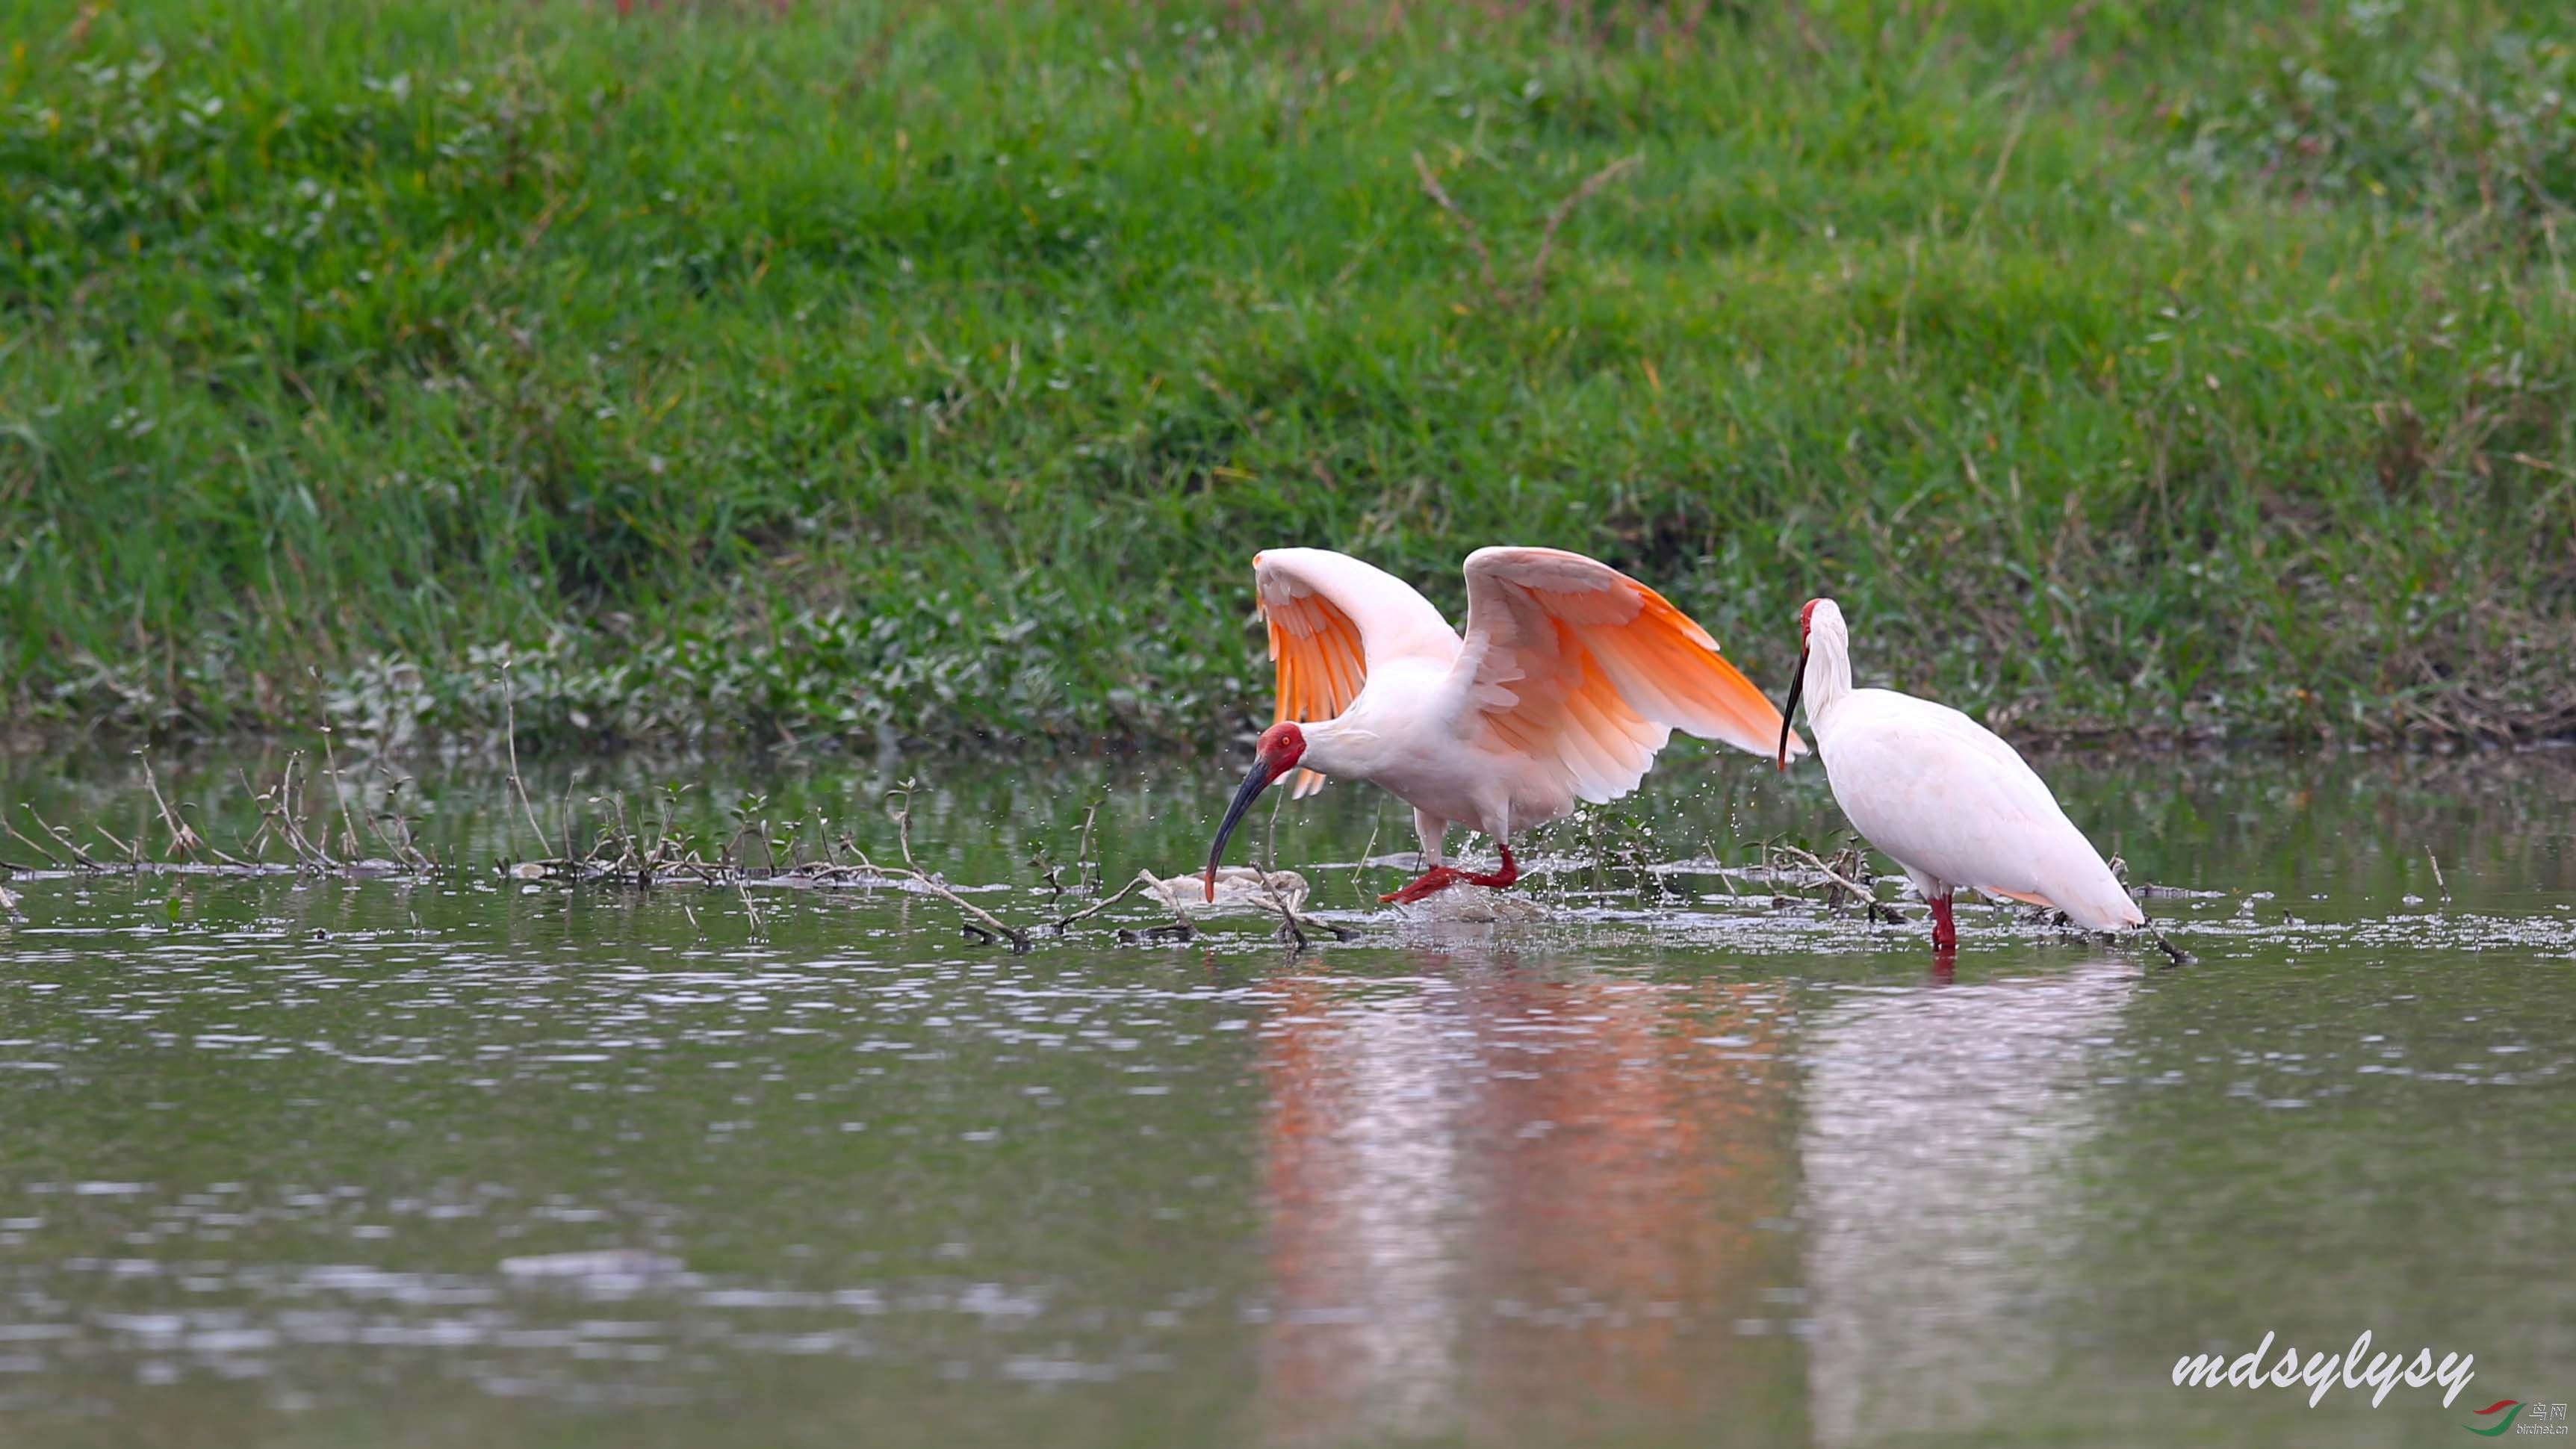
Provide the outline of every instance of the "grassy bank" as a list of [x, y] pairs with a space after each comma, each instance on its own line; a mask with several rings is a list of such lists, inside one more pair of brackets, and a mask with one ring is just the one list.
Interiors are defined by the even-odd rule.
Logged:
[[[1250, 553], [1292, 540], [1361, 552], [1458, 608], [1457, 559], [1481, 542], [1546, 542], [1601, 554], [1666, 589], [1777, 689], [1803, 597], [1831, 591], [1854, 620], [1863, 675], [1935, 693], [2025, 732], [2177, 731], [2306, 737], [2538, 734], [2576, 730], [2576, 321], [2563, 260], [2576, 188], [2576, 22], [2553, 4], [2023, 4], [1586, 7], [801, 4], [653, 8], [388, 0], [0, 4], [0, 709], [11, 719], [189, 734], [341, 719], [378, 733], [488, 726], [513, 695], [523, 737], [1216, 739], [1269, 704], [1247, 590]], [[1549, 214], [1589, 175], [1639, 156], [1567, 216], [1540, 284], [1526, 281]], [[1495, 282], [1415, 174], [1418, 152], [1491, 255]]]

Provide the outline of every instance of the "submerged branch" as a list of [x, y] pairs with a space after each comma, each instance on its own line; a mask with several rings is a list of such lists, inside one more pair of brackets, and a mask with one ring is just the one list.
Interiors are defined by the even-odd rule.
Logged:
[[[402, 834], [399, 842], [376, 826], [391, 853], [382, 857], [356, 857], [357, 832], [345, 801], [339, 807], [344, 829], [341, 855], [333, 855], [327, 839], [317, 844], [298, 823], [305, 803], [295, 767], [300, 756], [290, 756], [278, 782], [263, 790], [238, 771], [235, 777], [260, 814], [260, 826], [243, 848], [247, 860], [210, 845], [163, 791], [148, 757], [143, 758], [145, 784], [168, 839], [157, 856], [148, 851], [147, 831], [140, 830], [129, 840], [95, 819], [80, 824], [110, 845], [120, 859], [101, 859], [78, 846], [68, 829], [51, 824], [28, 803], [20, 806], [55, 843], [71, 854], [68, 861], [0, 815], [0, 830], [41, 853], [51, 871], [92, 875], [252, 878], [295, 875], [356, 879], [429, 877], [444, 872], [438, 861], [411, 843], [410, 821], [392, 808], [370, 821], [391, 820]], [[273, 834], [296, 857], [291, 864], [260, 859], [259, 844]]]
[[1846, 896], [1862, 902], [1866, 919], [1900, 925], [1906, 919], [1892, 906], [1879, 900], [1866, 873], [1866, 865], [1856, 850], [1841, 851], [1829, 861], [1795, 845], [1765, 843], [1766, 864], [1776, 890], [1778, 857], [1785, 857], [1822, 877], [1827, 884], [1826, 904], [1829, 909], [1841, 910]]
[[[1008, 925], [988, 911], [965, 900], [944, 884], [919, 868], [913, 856], [909, 839], [912, 798], [916, 789], [914, 781], [908, 778], [887, 794], [902, 801], [893, 813], [898, 833], [898, 842], [907, 873], [918, 884], [955, 907], [965, 919], [965, 930], [986, 939], [1007, 941], [1014, 954], [1027, 954], [1033, 947], [1026, 931]], [[867, 863], [865, 855], [860, 855], [862, 863]]]

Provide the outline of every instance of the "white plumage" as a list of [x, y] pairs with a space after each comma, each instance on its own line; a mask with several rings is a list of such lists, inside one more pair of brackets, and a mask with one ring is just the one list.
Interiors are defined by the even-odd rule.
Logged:
[[1948, 905], [1956, 888], [2053, 907], [2090, 929], [2119, 930], [2143, 924], [2143, 913], [2026, 762], [2001, 738], [1955, 709], [1894, 691], [1852, 688], [1846, 624], [1832, 599], [1817, 599], [1804, 609], [1805, 649], [1790, 708], [1803, 696], [1815, 744], [1837, 801], [1858, 833], [1902, 867], [1935, 910], [1935, 944], [1956, 943]]
[[[1296, 767], [1295, 794], [1312, 794], [1331, 776], [1370, 781], [1412, 803], [1429, 873], [1397, 897], [1409, 900], [1462, 879], [1505, 885], [1517, 874], [1507, 847], [1512, 831], [1564, 816], [1580, 801], [1605, 802], [1633, 791], [1675, 729], [1769, 754], [1784, 725], [1770, 701], [1726, 661], [1705, 631], [1653, 590], [1598, 561], [1552, 548], [1480, 548], [1464, 564], [1469, 615], [1461, 633], [1411, 586], [1355, 558], [1315, 548], [1270, 549], [1254, 558], [1256, 586], [1277, 673], [1277, 719], [1217, 839], [1211, 866], [1241, 809], [1276, 775]], [[1491, 834], [1504, 852], [1500, 876], [1464, 876], [1440, 867], [1443, 837], [1452, 822]]]

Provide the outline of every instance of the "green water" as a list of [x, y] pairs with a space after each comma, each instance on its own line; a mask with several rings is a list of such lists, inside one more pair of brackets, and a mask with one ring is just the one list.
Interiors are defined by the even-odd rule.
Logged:
[[[1955, 973], [1935, 971], [1921, 919], [1875, 927], [1716, 873], [1640, 876], [1623, 861], [1746, 862], [1749, 840], [1832, 833], [1822, 780], [1722, 759], [1659, 771], [1634, 815], [1563, 827], [1531, 853], [1547, 920], [1505, 927], [1398, 918], [1362, 901], [1395, 881], [1401, 810], [1341, 787], [1280, 816], [1276, 849], [1360, 939], [1292, 955], [1243, 917], [1183, 945], [1121, 946], [1102, 930], [1012, 956], [960, 940], [946, 905], [906, 893], [767, 892], [578, 890], [497, 878], [487, 863], [532, 845], [487, 763], [429, 767], [403, 792], [425, 840], [481, 867], [433, 882], [19, 877], [23, 921], [0, 927], [0, 1444], [361, 1445], [2319, 1444], [2453, 1444], [2492, 1400], [2576, 1401], [2576, 759], [2562, 753], [2434, 759], [2164, 756], [2046, 761], [2074, 816], [2125, 859], [2191, 966], [1967, 909]], [[1028, 856], [1072, 860], [1091, 801], [1107, 880], [1190, 867], [1233, 783], [1222, 768], [1082, 769], [940, 766], [914, 832], [923, 859], [1015, 918], [1045, 908]], [[534, 781], [548, 822], [607, 791], [685, 779], [684, 817], [720, 837], [746, 789], [776, 818], [824, 813], [882, 853], [884, 768], [832, 764], [557, 767]], [[2275, 1343], [2336, 1352], [2367, 1328], [2382, 1349], [2475, 1353], [2475, 1378], [2447, 1410], [2439, 1388], [2349, 1392], [2174, 1388], [2177, 1355]], [[152, 808], [129, 759], [28, 758], [0, 765], [0, 799], [132, 838]], [[256, 817], [234, 775], [272, 776], [276, 758], [162, 761], [164, 782], [229, 849]]]

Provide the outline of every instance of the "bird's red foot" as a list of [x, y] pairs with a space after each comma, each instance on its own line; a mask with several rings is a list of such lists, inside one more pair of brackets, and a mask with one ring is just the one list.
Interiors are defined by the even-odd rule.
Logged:
[[1952, 911], [1952, 900], [1945, 896], [1929, 902], [1933, 920], [1932, 943], [1936, 951], [1955, 951], [1957, 947], [1957, 934]]
[[1469, 878], [1466, 873], [1445, 865], [1430, 868], [1414, 881], [1399, 889], [1381, 896], [1381, 903], [1410, 903], [1436, 893]]
[[1464, 872], [1445, 865], [1433, 866], [1417, 879], [1399, 890], [1381, 896], [1382, 903], [1410, 903], [1457, 884], [1466, 883], [1495, 888], [1507, 887], [1515, 883], [1518, 877], [1517, 865], [1507, 847], [1501, 847], [1501, 870], [1489, 873]]

